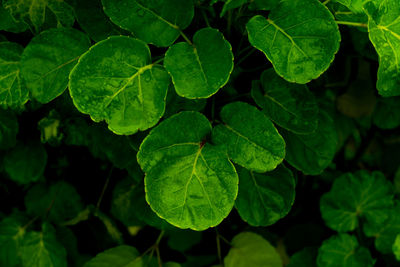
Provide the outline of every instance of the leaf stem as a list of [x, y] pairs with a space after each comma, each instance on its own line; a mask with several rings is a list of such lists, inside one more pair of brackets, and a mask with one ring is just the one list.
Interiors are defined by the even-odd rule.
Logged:
[[183, 31], [179, 29], [180, 34], [189, 45], [193, 46], [193, 44], [190, 40], [184, 33]]
[[367, 24], [363, 23], [352, 22], [346, 21], [337, 21], [335, 22], [339, 25], [344, 25], [351, 26], [360, 27], [367, 28], [368, 26]]
[[211, 28], [209, 21], [204, 9], [201, 9], [201, 12], [205, 22], [208, 28], [209, 26]]
[[327, 0], [322, 3], [323, 5], [327, 5], [331, 0]]
[[217, 251], [218, 258], [221, 266], [224, 266], [222, 259], [221, 248], [220, 240], [220, 236], [218, 231], [216, 227], [215, 229], [216, 233], [216, 237]]
[[97, 203], [96, 208], [96, 213], [99, 210], [101, 202], [104, 196], [104, 195], [109, 183], [113, 170], [114, 167], [111, 167], [111, 168], [108, 175], [104, 185], [100, 196]]

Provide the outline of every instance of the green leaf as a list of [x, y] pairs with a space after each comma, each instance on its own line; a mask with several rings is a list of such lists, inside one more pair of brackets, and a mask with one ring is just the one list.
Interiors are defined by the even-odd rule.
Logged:
[[286, 143], [286, 159], [292, 166], [308, 175], [317, 175], [322, 173], [325, 168], [331, 163], [335, 155], [338, 139], [334, 123], [327, 113], [320, 111], [318, 119], [318, 126], [315, 132], [310, 134], [304, 135], [295, 134], [288, 131], [282, 130], [281, 133]]
[[264, 172], [273, 170], [282, 162], [285, 155], [285, 143], [282, 137], [278, 132], [271, 121], [260, 111], [255, 107], [243, 102], [233, 102], [223, 107], [220, 114], [223, 124], [216, 126], [213, 130], [213, 143], [224, 146], [228, 153], [228, 156], [236, 163], [250, 170], [258, 172]]
[[86, 0], [84, 1], [76, 1], [76, 4], [74, 8], [77, 20], [82, 29], [90, 36], [90, 38], [97, 42], [101, 41], [112, 35], [117, 35], [121, 34], [121, 30], [109, 20], [109, 18], [105, 15], [101, 1], [102, 0]]
[[202, 232], [190, 230], [182, 230], [175, 228], [175, 229], [167, 232], [166, 234], [168, 237], [168, 245], [171, 249], [183, 252], [187, 251], [202, 240]]
[[68, 84], [68, 77], [70, 72], [82, 54], [87, 51], [90, 45], [89, 39], [82, 32], [69, 28], [58, 28], [45, 31], [34, 37], [25, 49], [22, 55], [21, 62], [21, 74], [25, 82], [33, 97], [41, 103], [47, 103], [63, 93]]
[[56, 240], [55, 231], [53, 227], [49, 224], [45, 223], [42, 227], [42, 232], [37, 232], [33, 231], [26, 234], [24, 239], [23, 239], [20, 252], [21, 254], [22, 263], [23, 267], [67, 267], [66, 252], [64, 247]]
[[249, 1], [247, 0], [226, 0], [222, 10], [220, 14], [220, 17], [223, 17], [226, 12], [233, 9], [237, 8], [247, 3]]
[[174, 226], [181, 228], [190, 228], [194, 230], [203, 230], [217, 225], [228, 215], [232, 208], [237, 195], [238, 187], [238, 177], [234, 167], [225, 154], [215, 147], [204, 142], [206, 137], [211, 131], [210, 122], [200, 113], [187, 111], [168, 118], [152, 130], [142, 143], [137, 157], [140, 165], [145, 173], [146, 199], [155, 212]]
[[4, 168], [10, 179], [20, 184], [26, 184], [37, 181], [38, 179], [42, 177], [47, 161], [47, 154], [45, 148], [39, 143], [29, 143], [27, 144], [19, 144], [7, 153], [4, 158]]
[[16, 136], [18, 132], [19, 128], [17, 118], [13, 112], [0, 109], [0, 148], [1, 150], [5, 150], [15, 146], [16, 142]]
[[400, 261], [400, 234], [398, 234], [395, 239], [395, 242], [394, 242], [392, 247], [393, 251], [394, 254], [397, 260]]
[[197, 98], [208, 98], [214, 94], [227, 83], [233, 70], [233, 57], [231, 45], [217, 29], [209, 28], [204, 28], [197, 31], [193, 38], [193, 44], [182, 42], [175, 44], [169, 48], [165, 55], [164, 66], [171, 75], [177, 94], [190, 99]]
[[85, 264], [84, 267], [138, 267], [145, 266], [141, 257], [139, 253], [136, 248], [130, 246], [123, 245], [116, 247], [112, 248], [100, 253], [95, 257]]
[[140, 130], [145, 130], [155, 125], [165, 112], [165, 100], [170, 79], [163, 67], [151, 62], [150, 50], [146, 44], [139, 40], [127, 37], [111, 37], [92, 46], [89, 51], [80, 58], [78, 63], [71, 72], [69, 87], [74, 104], [80, 112], [90, 115], [94, 121], [105, 120], [108, 124], [109, 129], [118, 134], [132, 134]]
[[28, 101], [29, 97], [29, 93], [24, 83], [21, 78], [21, 66], [20, 62], [21, 58], [21, 55], [23, 51], [23, 47], [16, 43], [8, 42], [0, 42], [0, 106], [7, 107], [15, 108], [24, 104]]
[[377, 126], [382, 129], [392, 129], [397, 128], [400, 124], [400, 97], [391, 97], [389, 98], [379, 98], [377, 104], [373, 113], [373, 123]]
[[340, 235], [333, 236], [327, 240], [324, 241], [318, 252], [317, 263], [317, 267], [371, 267], [374, 265], [374, 261], [368, 249], [360, 246], [359, 245], [356, 237], [346, 234], [338, 234]]
[[360, 217], [365, 219], [368, 223], [381, 224], [387, 217], [385, 211], [393, 206], [393, 193], [392, 184], [386, 179], [382, 173], [378, 172], [369, 173], [363, 170], [355, 173], [348, 173], [341, 176], [335, 180], [330, 191], [322, 196], [320, 206], [322, 216], [327, 226], [339, 232], [343, 232], [352, 231], [358, 227]]
[[135, 36], [144, 41], [158, 46], [165, 47], [170, 46], [178, 37], [181, 31], [190, 25], [194, 15], [194, 8], [193, 1], [181, 0], [164, 0], [156, 1], [134, 0], [102, 0], [105, 13], [110, 17], [113, 22], [122, 28], [132, 32]]
[[377, 250], [384, 254], [388, 254], [392, 252], [392, 246], [395, 241], [396, 235], [400, 234], [400, 206], [396, 206], [398, 207], [387, 210], [388, 215], [388, 219], [383, 222], [377, 221], [375, 220], [366, 222], [363, 228], [364, 232], [366, 236], [375, 238], [375, 246]]
[[241, 218], [249, 224], [253, 226], [268, 226], [273, 224], [288, 214], [294, 202], [295, 196], [295, 181], [292, 172], [288, 169], [281, 165], [273, 171], [262, 174], [258, 174], [243, 168], [238, 168], [239, 180], [239, 192], [235, 204]]
[[232, 246], [228, 254], [224, 259], [224, 265], [227, 267], [245, 267], [249, 266], [268, 267], [272, 267], [283, 266], [281, 259], [279, 255], [275, 249], [269, 242], [259, 235], [251, 232], [242, 232], [234, 237], [231, 243]]
[[272, 9], [279, 4], [280, 0], [252, 0], [249, 6], [250, 11], [251, 10], [266, 10], [268, 11]]
[[290, 263], [286, 266], [289, 267], [316, 267], [317, 265], [316, 266], [317, 249], [313, 247], [307, 247], [292, 255], [290, 259]]
[[336, 0], [334, 1], [340, 3], [345, 6], [350, 10], [355, 13], [362, 13], [364, 12], [363, 7], [364, 2], [368, 1], [366, 0]]
[[3, 7], [8, 11], [17, 22], [25, 22], [37, 33], [45, 29], [61, 26], [69, 27], [72, 26], [75, 20], [73, 8], [69, 4], [62, 0], [3, 0]]
[[[64, 181], [60, 181], [50, 186], [47, 186], [43, 184], [37, 184], [29, 190], [25, 197], [25, 204], [27, 213], [33, 216], [41, 216], [46, 215], [49, 221], [59, 223], [74, 218], [79, 212], [83, 210], [83, 205], [80, 196], [72, 185]], [[45, 212], [49, 210], [47, 215]]]
[[379, 65], [377, 82], [376, 86], [380, 95], [387, 97], [400, 95], [400, 63], [399, 59], [400, 55], [399, 51], [400, 47], [400, 28], [399, 24], [400, 2], [393, 0], [389, 0], [387, 1], [369, 1], [365, 3], [364, 8], [368, 16], [368, 27], [369, 37], [379, 56]]
[[15, 267], [20, 266], [19, 249], [21, 241], [25, 234], [25, 230], [23, 227], [23, 223], [20, 218], [12, 217], [7, 217], [0, 222], [0, 266]]
[[319, 109], [315, 98], [306, 85], [301, 85], [287, 82], [276, 74], [273, 69], [268, 69], [262, 73], [260, 80], [261, 84], [254, 83], [252, 89], [251, 94], [257, 105], [261, 107], [264, 113], [274, 122], [287, 130], [300, 134], [308, 134], [313, 132], [317, 129]]
[[23, 32], [27, 30], [28, 26], [27, 24], [21, 21], [16, 21], [11, 15], [8, 10], [6, 10], [3, 6], [3, 0], [0, 0], [0, 30], [8, 31], [9, 32], [18, 33]]
[[304, 84], [319, 77], [330, 65], [333, 60], [335, 55], [339, 48], [340, 40], [340, 34], [336, 23], [333, 16], [325, 6], [317, 0], [283, 0], [276, 7], [272, 9], [267, 19], [260, 15], [256, 15], [248, 22], [246, 26], [250, 43], [256, 48], [262, 51], [273, 65], [277, 73], [288, 81]]

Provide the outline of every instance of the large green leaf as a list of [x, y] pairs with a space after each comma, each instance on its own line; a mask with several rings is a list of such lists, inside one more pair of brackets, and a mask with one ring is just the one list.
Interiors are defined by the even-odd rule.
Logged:
[[7, 111], [0, 109], [0, 150], [5, 150], [15, 146], [16, 142], [16, 136], [18, 132], [19, 128], [17, 118], [13, 112]]
[[271, 171], [282, 162], [285, 155], [285, 142], [272, 123], [263, 113], [253, 106], [242, 102], [233, 102], [223, 107], [220, 113], [223, 124], [216, 126], [213, 130], [213, 142], [218, 145], [225, 146], [229, 157], [236, 163], [250, 170], [261, 172]]
[[295, 134], [291, 132], [282, 130], [281, 133], [286, 143], [286, 159], [292, 166], [306, 174], [313, 175], [317, 175], [323, 172], [323, 171], [333, 160], [336, 150], [338, 139], [334, 123], [327, 113], [320, 111], [318, 121], [318, 126], [315, 132], [305, 135]]
[[0, 222], [0, 266], [15, 267], [20, 266], [19, 249], [21, 241], [24, 236], [25, 232], [22, 222], [19, 218], [13, 217], [7, 217]]
[[170, 45], [178, 38], [180, 31], [189, 26], [194, 16], [194, 8], [193, 1], [181, 0], [161, 0], [157, 1], [135, 0], [102, 0], [105, 13], [110, 17], [113, 22], [122, 28], [132, 32], [135, 36], [144, 41], [159, 46], [166, 47]]
[[68, 77], [70, 72], [82, 54], [87, 51], [90, 45], [89, 39], [81, 32], [71, 28], [58, 28], [45, 31], [34, 37], [25, 49], [22, 55], [21, 62], [21, 74], [28, 88], [35, 99], [42, 103], [47, 103], [63, 93], [68, 84]]
[[246, 267], [250, 266], [267, 267], [274, 267], [283, 266], [281, 259], [279, 255], [275, 249], [269, 242], [259, 235], [251, 232], [242, 232], [234, 237], [231, 243], [232, 246], [228, 254], [224, 259], [224, 265], [227, 267]]
[[276, 74], [273, 69], [268, 69], [261, 74], [260, 81], [262, 83], [253, 83], [253, 87], [251, 93], [254, 100], [262, 109], [272, 121], [284, 128], [295, 133], [302, 134], [308, 134], [314, 132], [317, 127], [319, 109], [315, 98], [306, 85], [301, 85], [287, 82]]
[[25, 204], [27, 213], [33, 216], [41, 216], [46, 215], [48, 220], [58, 223], [74, 218], [79, 212], [83, 210], [83, 205], [80, 196], [72, 185], [64, 181], [60, 181], [50, 186], [47, 186], [43, 184], [37, 184], [29, 190], [25, 197]]
[[377, 126], [382, 129], [393, 129], [400, 126], [400, 97], [391, 97], [387, 98], [379, 98], [377, 104], [373, 113], [373, 123]]
[[392, 207], [393, 203], [393, 193], [392, 184], [386, 179], [382, 173], [378, 172], [369, 173], [365, 170], [354, 173], [348, 173], [341, 176], [335, 180], [330, 191], [322, 196], [320, 206], [322, 216], [328, 226], [333, 229], [340, 232], [352, 231], [359, 226], [359, 217], [364, 218], [367, 222], [375, 224], [383, 223], [387, 219], [386, 210]]
[[233, 57], [231, 45], [218, 30], [211, 28], [203, 28], [195, 33], [192, 45], [185, 42], [175, 44], [169, 48], [165, 55], [164, 64], [165, 67], [172, 77], [172, 80], [175, 86], [176, 91], [180, 96], [188, 98], [207, 98], [214, 94], [228, 82], [230, 75], [233, 70]]
[[139, 163], [146, 174], [145, 178], [146, 198], [152, 209], [160, 216], [175, 226], [182, 228], [190, 228], [196, 230], [203, 230], [217, 225], [228, 215], [232, 208], [238, 192], [238, 177], [234, 167], [225, 153], [204, 141], [211, 131], [210, 122], [200, 113], [187, 111], [179, 113], [167, 119], [152, 130], [142, 143], [137, 157]]
[[20, 252], [23, 267], [67, 267], [66, 251], [64, 247], [56, 240], [55, 231], [53, 227], [50, 224], [46, 223], [42, 225], [42, 232], [31, 231], [26, 234], [22, 242]]
[[357, 239], [353, 236], [346, 234], [338, 234], [340, 235], [333, 236], [327, 240], [324, 241], [322, 245], [319, 249], [317, 259], [317, 266], [320, 267], [371, 267], [374, 265], [374, 261], [371, 256], [369, 250], [364, 247], [359, 246]]
[[170, 79], [163, 67], [151, 62], [150, 50], [143, 41], [127, 37], [119, 36], [109, 38], [96, 44], [86, 53], [82, 56], [70, 75], [69, 89], [75, 105], [81, 113], [89, 114], [94, 121], [105, 120], [108, 124], [109, 129], [118, 134], [132, 134], [140, 130], [145, 130], [155, 125], [164, 113], [165, 109], [165, 100]]
[[24, 22], [28, 24], [34, 32], [39, 32], [45, 29], [60, 26], [71, 27], [75, 20], [73, 8], [68, 3], [63, 0], [3, 0], [3, 7], [10, 12], [14, 19], [18, 22]]
[[384, 0], [380, 1], [369, 1], [365, 3], [364, 8], [369, 17], [368, 24], [369, 37], [379, 56], [379, 61], [378, 78], [376, 86], [379, 92], [383, 96], [393, 96], [400, 95], [400, 45], [400, 2], [395, 0]]
[[42, 177], [47, 161], [47, 154], [45, 148], [39, 143], [34, 143], [22, 144], [20, 143], [6, 154], [4, 158], [4, 168], [10, 179], [18, 183], [23, 184], [27, 184], [36, 181]]
[[263, 52], [272, 63], [277, 73], [288, 81], [304, 84], [320, 76], [330, 65], [333, 60], [335, 55], [339, 48], [340, 40], [340, 34], [336, 23], [333, 16], [325, 6], [319, 0], [284, 0], [271, 10], [268, 19], [260, 15], [256, 15], [248, 22], [246, 26], [250, 43], [255, 47]]
[[29, 92], [21, 78], [21, 65], [20, 63], [21, 55], [23, 51], [23, 47], [16, 43], [8, 42], [0, 42], [0, 106], [14, 108], [24, 104], [28, 101], [29, 96]]
[[268, 226], [273, 224], [288, 214], [294, 202], [295, 194], [295, 181], [292, 172], [288, 169], [281, 165], [273, 171], [262, 174], [255, 173], [242, 168], [238, 169], [239, 179], [239, 192], [236, 200], [235, 205], [242, 219], [252, 226]]
[[84, 267], [142, 267], [146, 266], [142, 258], [136, 248], [130, 246], [123, 245], [116, 247], [112, 248], [100, 253], [85, 264]]

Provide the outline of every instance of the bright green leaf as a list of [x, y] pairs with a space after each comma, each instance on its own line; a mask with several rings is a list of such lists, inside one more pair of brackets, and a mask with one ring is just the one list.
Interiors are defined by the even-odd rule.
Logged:
[[388, 98], [379, 98], [377, 104], [373, 113], [373, 123], [377, 126], [382, 129], [393, 129], [400, 126], [400, 97], [392, 97]]
[[203, 230], [217, 225], [228, 215], [232, 208], [237, 195], [238, 187], [238, 177], [234, 167], [225, 154], [212, 145], [205, 143], [205, 139], [211, 132], [210, 122], [200, 113], [187, 111], [179, 113], [167, 119], [152, 130], [142, 143], [137, 157], [140, 165], [146, 174], [145, 178], [146, 198], [151, 207], [158, 215], [177, 227], [198, 230]]
[[21, 55], [23, 51], [23, 47], [16, 43], [8, 42], [0, 42], [0, 106], [7, 107], [15, 108], [24, 104], [28, 101], [29, 96], [29, 92], [21, 78], [21, 66], [20, 62], [21, 58]]
[[140, 256], [140, 254], [135, 248], [130, 246], [123, 245], [116, 247], [112, 248], [100, 253], [95, 257], [85, 264], [84, 267], [141, 267], [145, 266], [143, 260]]
[[140, 130], [145, 130], [155, 125], [162, 116], [165, 110], [165, 101], [170, 78], [166, 71], [160, 66], [151, 62], [150, 50], [146, 44], [139, 40], [127, 37], [121, 36], [117, 37], [111, 37], [92, 46], [89, 51], [82, 56], [70, 75], [69, 89], [75, 105], [81, 113], [89, 114], [94, 121], [105, 120], [108, 124], [109, 129], [118, 134], [132, 134]]
[[260, 15], [256, 15], [248, 22], [246, 26], [250, 43], [255, 47], [263, 52], [273, 65], [277, 73], [288, 81], [304, 84], [319, 77], [330, 65], [333, 60], [335, 55], [339, 48], [340, 40], [340, 34], [336, 23], [333, 16], [330, 12], [322, 3], [317, 0], [283, 0], [276, 7], [272, 9], [267, 19]]
[[382, 173], [378, 172], [369, 173], [363, 170], [355, 173], [348, 173], [341, 176], [335, 180], [330, 191], [322, 196], [320, 206], [322, 216], [327, 226], [339, 232], [343, 232], [352, 231], [358, 227], [360, 217], [365, 219], [368, 223], [378, 224], [382, 223], [387, 217], [385, 211], [393, 206], [393, 191], [391, 183], [385, 177]]
[[63, 93], [68, 84], [68, 77], [70, 72], [82, 54], [87, 51], [90, 45], [89, 39], [81, 32], [74, 29], [66, 28], [58, 28], [45, 31], [33, 38], [23, 52], [21, 60], [21, 74], [28, 88], [35, 99], [42, 103], [47, 103]]
[[371, 267], [374, 265], [374, 261], [371, 256], [369, 250], [363, 247], [359, 246], [357, 239], [353, 236], [346, 234], [338, 234], [340, 235], [333, 236], [327, 240], [324, 241], [318, 252], [317, 263], [317, 267]]
[[393, 247], [392, 247], [394, 255], [395, 255], [397, 260], [400, 261], [400, 234], [398, 234], [395, 239], [395, 242], [393, 243]]
[[268, 226], [273, 224], [288, 214], [294, 202], [295, 194], [295, 181], [292, 172], [288, 169], [281, 165], [273, 171], [262, 174], [258, 174], [243, 168], [238, 169], [239, 179], [239, 192], [236, 200], [235, 205], [242, 219], [252, 226]]
[[336, 152], [336, 150], [338, 139], [334, 123], [327, 113], [320, 111], [318, 121], [318, 126], [315, 132], [310, 134], [304, 135], [296, 134], [282, 130], [281, 133], [286, 143], [286, 159], [291, 165], [305, 174], [312, 175], [317, 175], [323, 172], [323, 171], [332, 161]]
[[180, 96], [192, 99], [195, 98], [207, 98], [214, 94], [228, 82], [230, 75], [233, 70], [233, 57], [231, 45], [217, 29], [209, 28], [204, 28], [197, 31], [193, 38], [193, 45], [183, 42], [175, 44], [169, 48], [165, 55], [164, 66], [171, 75], [176, 91]]
[[298, 134], [308, 134], [314, 132], [317, 127], [319, 109], [315, 98], [306, 85], [301, 85], [287, 82], [276, 74], [273, 69], [268, 69], [262, 73], [260, 80], [261, 84], [253, 83], [253, 87], [251, 93], [254, 100], [262, 109], [269, 118], [281, 127]]
[[224, 259], [224, 265], [227, 267], [246, 267], [250, 266], [267, 267], [274, 267], [283, 266], [281, 259], [279, 255], [275, 249], [269, 242], [259, 235], [251, 232], [242, 232], [234, 237], [231, 243], [232, 246], [228, 254]]
[[158, 46], [166, 47], [172, 44], [178, 38], [180, 31], [189, 26], [194, 16], [194, 8], [193, 1], [183, 0], [165, 0], [157, 1], [135, 0], [102, 0], [105, 13], [110, 17], [113, 22], [122, 28], [132, 32], [135, 36], [144, 41]]
[[264, 172], [273, 170], [282, 162], [285, 155], [285, 142], [272, 123], [263, 113], [253, 106], [243, 102], [233, 102], [223, 107], [220, 114], [223, 124], [216, 126], [213, 130], [213, 142], [218, 145], [225, 146], [229, 157], [236, 163], [250, 170], [258, 172]]
[[340, 3], [345, 6], [350, 10], [355, 13], [363, 13], [363, 3], [367, 1], [365, 0], [336, 0], [334, 1]]
[[0, 149], [3, 150], [8, 149], [16, 145], [16, 136], [18, 132], [19, 128], [17, 118], [14, 114], [14, 113], [0, 109]]

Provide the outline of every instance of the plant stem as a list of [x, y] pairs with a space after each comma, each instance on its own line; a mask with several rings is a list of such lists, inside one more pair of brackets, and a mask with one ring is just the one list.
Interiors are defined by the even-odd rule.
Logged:
[[180, 33], [180, 34], [189, 45], [193, 46], [193, 44], [190, 40], [184, 33], [182, 30], [178, 29]]
[[359, 27], [367, 28], [368, 26], [367, 24], [363, 23], [352, 22], [344, 21], [336, 21], [337, 24], [342, 25], [352, 26]]
[[211, 28], [209, 21], [204, 9], [201, 9], [201, 12], [205, 22], [208, 28], [209, 26]]
[[216, 233], [216, 237], [217, 251], [218, 258], [221, 266], [224, 266], [222, 259], [221, 251], [220, 236], [218, 232], [217, 228], [215, 228]]
[[331, 0], [327, 0], [322, 3], [323, 5], [327, 5]]
[[104, 196], [106, 190], [108, 186], [112, 173], [114, 167], [111, 167], [110, 171], [107, 177], [106, 181], [104, 185], [100, 196], [97, 203], [96, 208], [96, 213], [99, 210], [101, 202]]

